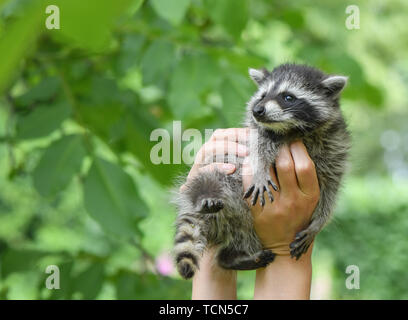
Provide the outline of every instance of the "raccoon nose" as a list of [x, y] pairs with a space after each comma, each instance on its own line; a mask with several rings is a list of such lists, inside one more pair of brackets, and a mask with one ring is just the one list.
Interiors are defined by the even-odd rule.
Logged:
[[253, 110], [253, 114], [256, 118], [257, 117], [261, 116], [265, 114], [265, 108], [266, 107], [257, 105]]

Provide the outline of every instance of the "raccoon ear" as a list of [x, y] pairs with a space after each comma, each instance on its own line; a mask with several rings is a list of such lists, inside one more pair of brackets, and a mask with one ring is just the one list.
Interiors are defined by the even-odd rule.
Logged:
[[259, 85], [266, 79], [268, 75], [268, 71], [265, 68], [261, 69], [257, 69], [249, 68], [249, 75], [254, 82], [258, 85]]
[[328, 88], [328, 93], [332, 96], [338, 96], [343, 89], [347, 83], [349, 77], [337, 75], [331, 75], [324, 79], [321, 83], [327, 90]]

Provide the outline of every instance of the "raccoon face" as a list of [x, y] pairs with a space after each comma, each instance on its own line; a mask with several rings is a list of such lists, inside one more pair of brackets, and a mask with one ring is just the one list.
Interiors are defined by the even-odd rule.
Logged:
[[249, 69], [249, 75], [258, 86], [258, 90], [248, 104], [248, 113], [251, 122], [264, 128], [281, 134], [294, 129], [305, 131], [313, 130], [331, 119], [333, 119], [339, 115], [338, 100], [340, 93], [346, 84], [347, 77], [335, 75], [327, 75], [316, 69], [308, 66], [291, 64], [284, 64], [269, 72], [265, 69], [259, 70], [253, 69]]

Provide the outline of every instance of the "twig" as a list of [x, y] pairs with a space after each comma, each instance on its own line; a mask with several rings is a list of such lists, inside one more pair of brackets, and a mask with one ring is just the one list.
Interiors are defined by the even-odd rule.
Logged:
[[74, 95], [71, 89], [62, 72], [54, 65], [61, 80], [63, 90], [71, 106], [73, 113], [74, 117], [78, 124], [82, 127], [83, 131], [83, 136], [85, 144], [85, 146], [90, 154], [90, 155], [94, 155], [94, 150], [92, 140], [87, 128], [81, 116], [78, 112], [77, 109], [78, 109], [78, 105]]
[[143, 247], [136, 239], [132, 238], [130, 241], [132, 245], [133, 245], [141, 252], [144, 259], [149, 262], [153, 266], [154, 272], [156, 275], [160, 275], [160, 274], [157, 268], [154, 257], [144, 248]]

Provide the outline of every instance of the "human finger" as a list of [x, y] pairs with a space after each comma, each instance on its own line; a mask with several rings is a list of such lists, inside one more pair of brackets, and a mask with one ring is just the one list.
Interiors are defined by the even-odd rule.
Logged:
[[297, 183], [295, 172], [294, 162], [288, 146], [287, 145], [283, 145], [280, 150], [276, 160], [276, 165], [277, 177], [279, 182], [280, 188], [280, 193], [290, 193], [298, 188]]
[[306, 148], [302, 142], [296, 141], [290, 145], [290, 151], [294, 162], [296, 175], [299, 187], [303, 193], [308, 195], [312, 195], [316, 193], [319, 189], [318, 180], [314, 164], [308, 153]]
[[223, 173], [227, 174], [231, 174], [236, 170], [236, 166], [234, 164], [226, 163], [212, 163], [210, 164], [202, 167], [197, 171], [202, 172], [208, 172], [216, 170], [218, 170]]
[[196, 157], [195, 162], [199, 164], [203, 164], [206, 160], [209, 157], [217, 155], [225, 155], [227, 154], [232, 155], [236, 155], [239, 157], [243, 157], [247, 156], [249, 152], [247, 146], [236, 142], [230, 141], [213, 141], [205, 143], [201, 148]]
[[212, 135], [209, 141], [222, 141], [226, 140], [229, 141], [245, 143], [248, 139], [249, 132], [249, 128], [228, 128], [226, 129], [217, 129]]

